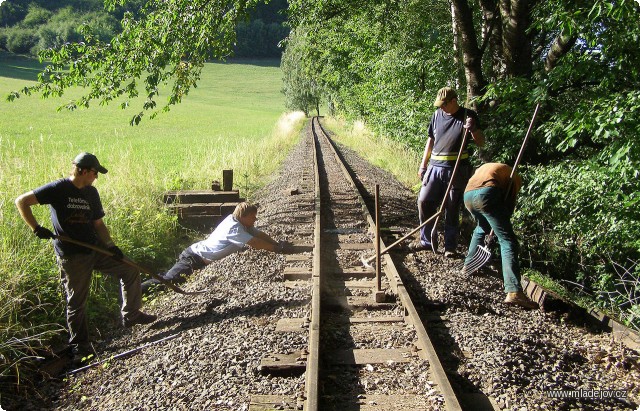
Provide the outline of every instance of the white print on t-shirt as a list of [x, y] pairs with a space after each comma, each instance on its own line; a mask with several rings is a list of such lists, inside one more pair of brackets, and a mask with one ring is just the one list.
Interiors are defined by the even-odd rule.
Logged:
[[89, 210], [91, 209], [89, 203], [83, 198], [69, 198], [69, 203], [68, 201], [67, 208], [70, 209], [76, 209]]

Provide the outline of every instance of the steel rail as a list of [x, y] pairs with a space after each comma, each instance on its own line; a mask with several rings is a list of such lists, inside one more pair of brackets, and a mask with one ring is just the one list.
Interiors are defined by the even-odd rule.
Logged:
[[315, 133], [314, 122], [319, 121], [314, 116], [311, 121], [311, 129], [314, 136], [313, 147], [314, 169], [314, 209], [315, 213], [314, 232], [314, 241], [312, 279], [313, 283], [312, 287], [311, 318], [309, 329], [308, 354], [305, 375], [305, 397], [304, 410], [309, 411], [318, 411], [319, 401], [320, 334], [321, 290], [321, 197], [317, 147], [316, 143], [317, 137]]
[[[444, 397], [446, 409], [453, 411], [462, 410], [460, 403], [439, 358], [432, 342], [409, 294], [400, 276], [390, 255], [384, 253], [385, 265], [385, 273], [393, 290], [398, 296], [406, 312], [405, 320], [414, 326], [418, 340], [418, 346], [429, 363], [435, 379], [441, 392]], [[347, 163], [316, 117], [317, 123], [323, 135], [339, 163], [347, 181], [354, 187], [364, 215], [369, 224], [369, 232], [375, 232], [375, 222], [357, 185], [352, 174], [344, 163]], [[381, 239], [381, 248], [387, 247]]]

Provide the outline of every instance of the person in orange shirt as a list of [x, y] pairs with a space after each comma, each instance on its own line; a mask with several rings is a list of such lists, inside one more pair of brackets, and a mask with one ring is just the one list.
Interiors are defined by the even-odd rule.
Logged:
[[464, 195], [464, 205], [478, 223], [472, 236], [465, 262], [464, 272], [475, 254], [478, 247], [492, 229], [499, 241], [502, 263], [504, 289], [507, 294], [505, 303], [531, 309], [538, 308], [537, 304], [529, 299], [523, 292], [520, 282], [520, 271], [518, 255], [519, 244], [511, 222], [511, 217], [515, 208], [517, 194], [521, 188], [522, 182], [521, 178], [516, 172], [511, 180], [512, 168], [506, 164], [496, 163], [487, 163], [478, 168], [467, 184]]

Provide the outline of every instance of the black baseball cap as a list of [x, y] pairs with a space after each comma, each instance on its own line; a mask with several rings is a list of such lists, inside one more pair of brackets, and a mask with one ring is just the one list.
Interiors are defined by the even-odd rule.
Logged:
[[88, 152], [84, 152], [77, 155], [73, 161], [73, 164], [80, 168], [89, 168], [97, 170], [99, 172], [104, 174], [108, 172], [108, 170], [100, 164], [96, 156]]

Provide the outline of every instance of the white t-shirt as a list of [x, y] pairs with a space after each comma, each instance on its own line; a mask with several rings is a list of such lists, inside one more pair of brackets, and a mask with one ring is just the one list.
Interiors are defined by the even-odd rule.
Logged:
[[247, 228], [240, 223], [233, 215], [229, 215], [224, 219], [206, 239], [191, 245], [191, 251], [207, 260], [219, 260], [243, 248], [245, 244], [258, 234], [258, 230], [253, 227]]

